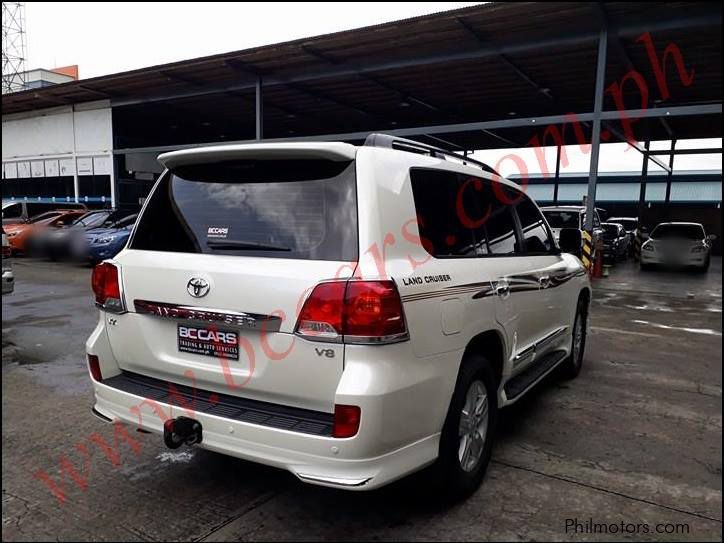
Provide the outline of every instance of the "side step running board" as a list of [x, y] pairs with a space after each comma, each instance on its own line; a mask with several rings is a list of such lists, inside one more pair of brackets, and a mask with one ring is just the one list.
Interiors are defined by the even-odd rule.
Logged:
[[553, 351], [536, 361], [525, 370], [508, 381], [504, 388], [508, 400], [514, 400], [518, 398], [547, 373], [563, 360], [566, 356], [566, 351]]

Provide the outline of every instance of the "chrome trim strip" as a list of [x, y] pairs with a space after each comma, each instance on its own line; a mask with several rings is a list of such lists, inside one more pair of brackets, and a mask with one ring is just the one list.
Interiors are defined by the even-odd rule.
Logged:
[[184, 321], [192, 321], [204, 323], [218, 323], [246, 329], [257, 330], [265, 332], [279, 332], [282, 320], [279, 316], [241, 312], [229, 310], [208, 308], [141, 300], [133, 300], [136, 313]]
[[343, 341], [347, 344], [366, 344], [370, 345], [389, 344], [406, 341], [410, 338], [408, 332], [403, 332], [403, 333], [385, 336], [367, 336], [345, 335]]
[[568, 326], [563, 326], [556, 330], [551, 333], [536, 343], [536, 349], [547, 345], [564, 333], [568, 328]]
[[563, 334], [568, 328], [568, 326], [564, 326], [555, 330], [544, 337], [534, 344], [519, 352], [513, 359], [514, 365], [518, 364], [523, 360], [535, 354], [541, 348], [546, 346]]
[[531, 356], [535, 353], [536, 348], [536, 344], [535, 344], [531, 346], [518, 353], [514, 358], [514, 363], [518, 363], [522, 360]]
[[371, 477], [360, 479], [347, 479], [335, 477], [325, 477], [306, 474], [296, 473], [297, 477], [303, 481], [314, 483], [319, 483], [341, 487], [351, 488], [356, 487], [360, 487], [365, 485], [373, 479]]
[[409, 340], [409, 332], [404, 332], [399, 334], [384, 336], [368, 336], [346, 335], [326, 336], [322, 334], [306, 334], [296, 331], [295, 335], [306, 340], [325, 343], [371, 345], [383, 345], [403, 342]]

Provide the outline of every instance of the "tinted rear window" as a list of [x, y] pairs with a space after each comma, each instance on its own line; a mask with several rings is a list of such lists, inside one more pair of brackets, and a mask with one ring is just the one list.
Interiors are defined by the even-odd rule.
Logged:
[[609, 224], [602, 225], [603, 231], [603, 235], [604, 239], [613, 239], [617, 237], [619, 233], [617, 225]]
[[358, 257], [356, 192], [354, 162], [316, 160], [245, 160], [193, 165], [177, 168], [162, 177], [138, 223], [130, 248], [143, 250], [318, 260], [354, 261]]
[[517, 200], [517, 194], [508, 187], [498, 184], [496, 189], [493, 181], [447, 171], [421, 168], [412, 168], [410, 173], [413, 195], [423, 247], [436, 258], [456, 258], [514, 254], [518, 249], [518, 245], [512, 208], [501, 201], [500, 194], [510, 201]]

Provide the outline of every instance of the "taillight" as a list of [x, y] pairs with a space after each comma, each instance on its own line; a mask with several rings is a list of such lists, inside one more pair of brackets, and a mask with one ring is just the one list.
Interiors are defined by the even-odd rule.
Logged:
[[102, 381], [102, 377], [99, 360], [98, 356], [88, 354], [87, 356], [88, 360], [88, 364], [91, 375], [94, 381], [100, 382]]
[[92, 288], [95, 295], [96, 305], [105, 310], [117, 313], [121, 313], [125, 311], [120, 285], [120, 270], [113, 264], [109, 262], [103, 262], [94, 267], [92, 274]]
[[355, 436], [358, 432], [361, 418], [361, 410], [358, 406], [340, 405], [335, 405], [333, 430], [332, 435], [336, 438], [347, 438]]
[[408, 335], [400, 296], [393, 281], [388, 280], [372, 281], [349, 280], [324, 282], [317, 285], [305, 302], [298, 319], [295, 333], [310, 339], [321, 341], [335, 341], [349, 343], [379, 344], [396, 342], [408, 339]]

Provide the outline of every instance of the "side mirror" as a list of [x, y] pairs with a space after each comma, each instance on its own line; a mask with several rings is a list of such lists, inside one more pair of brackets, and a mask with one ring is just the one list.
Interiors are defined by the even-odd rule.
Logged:
[[562, 252], [573, 254], [580, 258], [582, 255], [582, 235], [580, 230], [575, 228], [564, 228], [560, 230], [559, 245]]
[[713, 242], [714, 241], [719, 238], [718, 237], [716, 234], [710, 234], [706, 236], [708, 240]]
[[649, 229], [645, 226], [640, 226], [639, 228], [639, 232], [643, 234], [645, 234], [649, 232]]

